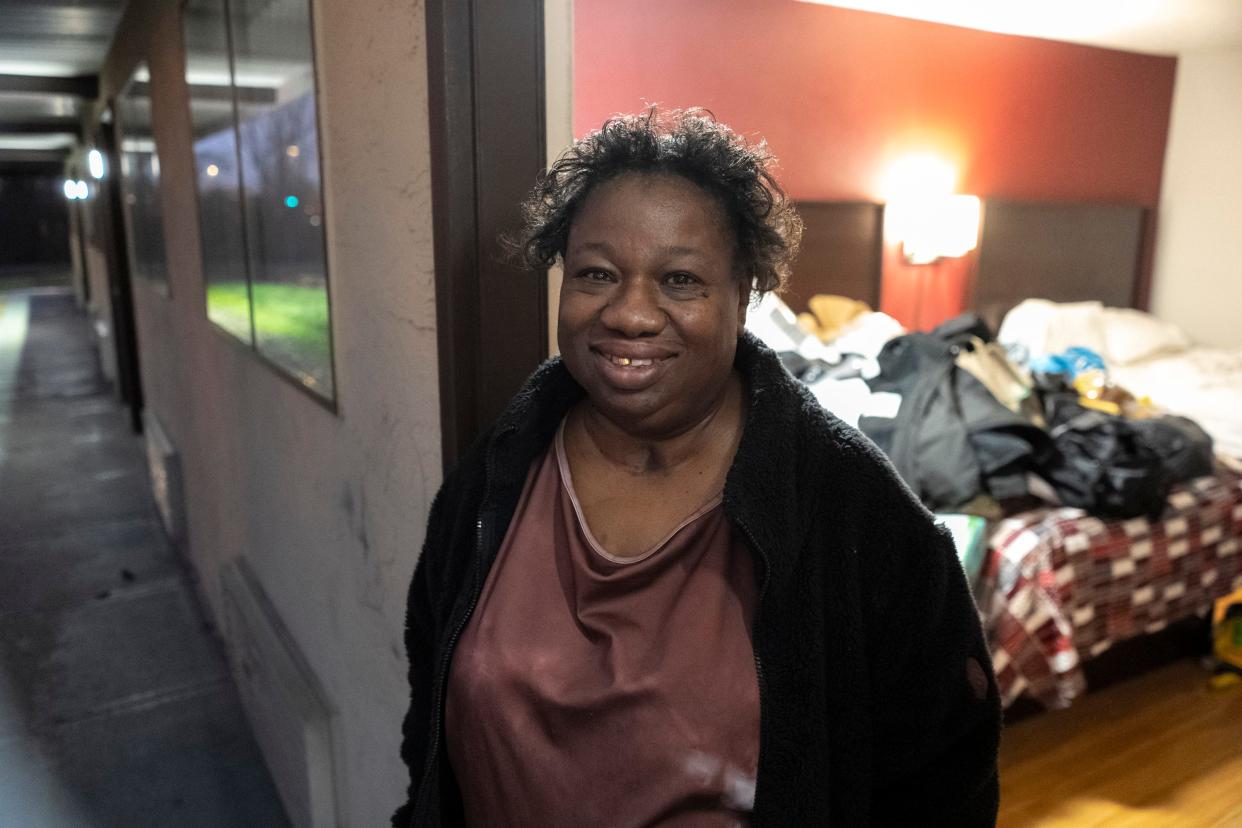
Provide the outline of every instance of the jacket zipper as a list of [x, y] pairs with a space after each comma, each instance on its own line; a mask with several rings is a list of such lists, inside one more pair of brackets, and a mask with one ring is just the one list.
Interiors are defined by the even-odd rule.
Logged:
[[757, 759], [754, 795], [754, 801], [752, 805], [752, 816], [758, 803], [759, 784], [763, 757], [764, 712], [765, 680], [759, 648], [759, 624], [770, 575], [770, 563], [766, 552], [756, 541], [748, 525], [743, 520], [736, 520], [736, 523], [758, 555], [763, 568], [763, 576], [761, 580], [752, 633], [754, 643], [754, 658], [758, 688], [759, 723], [760, 727], [759, 752]]
[[[436, 679], [437, 683], [433, 700], [434, 715], [435, 719], [431, 744], [428, 750], [423, 778], [421, 782], [416, 806], [412, 812], [411, 826], [416, 824], [417, 816], [425, 806], [427, 790], [433, 770], [438, 763], [438, 754], [440, 746], [440, 735], [443, 728], [443, 693], [447, 682], [448, 666], [457, 643], [476, 606], [481, 593], [479, 573], [481, 559], [484, 549], [484, 515], [488, 501], [493, 474], [493, 447], [489, 445], [485, 461], [484, 484], [478, 515], [476, 519], [476, 540], [472, 571], [471, 599], [466, 611], [456, 625], [441, 658]], [[496, 439], [502, 435], [498, 434], [493, 438], [493, 446]]]

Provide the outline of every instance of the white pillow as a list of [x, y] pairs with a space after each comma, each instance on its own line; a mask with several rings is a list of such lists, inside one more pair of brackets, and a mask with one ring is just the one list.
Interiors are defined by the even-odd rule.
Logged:
[[1105, 338], [1105, 357], [1108, 362], [1123, 366], [1159, 354], [1184, 351], [1192, 344], [1188, 336], [1177, 325], [1160, 320], [1146, 313], [1134, 309], [1105, 308], [1101, 316]]
[[998, 340], [1005, 345], [1023, 345], [1031, 357], [1059, 353], [1071, 347], [1086, 347], [1105, 357], [1106, 345], [1102, 321], [1104, 308], [1101, 302], [1093, 301], [1070, 303], [1057, 303], [1043, 299], [1026, 299], [1007, 313], [998, 333]]

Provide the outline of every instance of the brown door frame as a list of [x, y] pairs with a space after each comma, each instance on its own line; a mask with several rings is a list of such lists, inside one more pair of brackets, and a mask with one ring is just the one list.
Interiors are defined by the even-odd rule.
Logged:
[[[71, 244], [75, 245], [81, 270], [81, 281], [82, 289], [81, 293], [82, 307], [89, 306], [91, 296], [90, 280], [87, 270], [87, 246], [85, 234], [84, 203], [77, 198], [68, 202], [70, 213]], [[70, 175], [76, 179], [78, 173], [74, 171]]]
[[113, 341], [116, 354], [117, 378], [117, 394], [128, 410], [131, 430], [138, 435], [143, 431], [142, 413], [144, 405], [130, 265], [119, 175], [121, 170], [119, 139], [115, 117], [107, 117], [99, 124], [95, 136], [95, 146], [106, 156], [106, 177], [97, 182], [99, 198], [103, 201], [102, 209], [98, 211], [106, 227], [106, 249]]
[[543, 0], [428, 0], [426, 5], [433, 210], [443, 467], [450, 470], [476, 437], [503, 409], [504, 405], [547, 352], [547, 281], [545, 273], [528, 273], [505, 261], [497, 238], [517, 225], [520, 203], [545, 165]]

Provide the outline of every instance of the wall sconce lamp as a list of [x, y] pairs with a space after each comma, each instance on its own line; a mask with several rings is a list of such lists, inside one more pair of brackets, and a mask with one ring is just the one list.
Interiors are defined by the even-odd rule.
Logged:
[[889, 203], [886, 208], [888, 224], [893, 238], [900, 242], [905, 262], [911, 265], [931, 264], [941, 259], [963, 256], [977, 246], [981, 211], [979, 197], [971, 195], [927, 195], [900, 198]]

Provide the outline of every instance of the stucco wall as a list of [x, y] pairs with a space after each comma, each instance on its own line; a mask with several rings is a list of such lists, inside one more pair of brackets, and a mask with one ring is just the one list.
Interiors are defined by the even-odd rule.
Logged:
[[350, 826], [382, 826], [403, 797], [406, 778], [398, 756], [400, 724], [408, 699], [403, 642], [404, 594], [421, 545], [425, 519], [441, 473], [423, 4], [362, 0], [314, 4], [330, 292], [339, 410], [331, 413], [209, 323], [205, 315], [189, 118], [178, 4], [134, 0], [101, 77], [104, 96], [120, 86], [136, 60], [146, 58], [152, 73], [154, 129], [161, 158], [162, 200], [171, 289], [167, 298], [139, 281], [134, 290], [146, 402], [183, 455], [188, 509], [187, 551], [215, 612], [220, 613], [219, 570], [235, 557], [245, 555], [341, 716], [344, 812]]
[[1197, 342], [1222, 347], [1242, 347], [1242, 328], [1235, 317], [1242, 304], [1242, 269], [1230, 248], [1242, 234], [1242, 212], [1236, 204], [1242, 188], [1242, 49], [1185, 54], [1180, 57], [1176, 79], [1157, 235], [1152, 310], [1156, 315], [1183, 326]]

